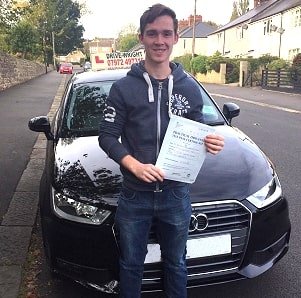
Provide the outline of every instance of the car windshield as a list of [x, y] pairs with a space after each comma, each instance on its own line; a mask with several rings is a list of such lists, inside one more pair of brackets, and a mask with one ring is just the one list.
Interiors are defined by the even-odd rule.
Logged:
[[73, 136], [97, 135], [100, 121], [105, 107], [105, 103], [111, 87], [114, 81], [102, 81], [100, 82], [86, 83], [74, 85], [71, 87], [65, 112], [64, 119], [63, 129], [62, 133]]
[[[114, 81], [101, 81], [97, 82], [92, 82], [73, 85], [70, 90], [63, 120], [62, 131], [61, 130], [62, 137], [74, 137], [98, 135], [99, 123], [103, 114], [103, 111], [105, 107], [105, 103], [109, 93], [109, 91]], [[224, 124], [225, 121], [217, 107], [208, 95], [204, 89], [200, 85], [203, 101], [203, 109], [204, 123], [206, 124], [213, 125]]]

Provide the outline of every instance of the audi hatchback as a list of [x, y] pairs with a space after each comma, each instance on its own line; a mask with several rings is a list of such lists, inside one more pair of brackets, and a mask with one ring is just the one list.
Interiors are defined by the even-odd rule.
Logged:
[[[59, 108], [52, 122], [45, 116], [35, 117], [29, 121], [29, 128], [34, 131], [45, 133], [48, 141], [45, 168], [40, 185], [40, 211], [44, 247], [50, 270], [70, 278], [86, 286], [108, 293], [118, 293], [118, 237], [114, 228], [114, 219], [122, 177], [117, 164], [105, 155], [98, 145], [98, 128], [112, 83], [126, 75], [127, 70], [110, 70], [97, 72], [84, 72], [73, 75], [67, 86]], [[194, 287], [256, 277], [269, 269], [287, 253], [291, 229], [287, 202], [273, 164], [251, 139], [237, 128], [231, 125], [232, 118], [239, 115], [239, 107], [232, 103], [225, 103], [222, 112], [202, 86], [197, 82], [202, 93], [204, 119], [206, 124], [214, 127], [217, 132], [225, 137], [225, 147], [216, 157], [208, 154], [196, 180], [191, 186], [191, 201], [192, 213], [187, 250], [188, 287]], [[156, 228], [154, 224], [149, 237], [148, 252], [145, 261], [142, 291], [162, 291], [162, 272], [160, 250], [156, 238]]]

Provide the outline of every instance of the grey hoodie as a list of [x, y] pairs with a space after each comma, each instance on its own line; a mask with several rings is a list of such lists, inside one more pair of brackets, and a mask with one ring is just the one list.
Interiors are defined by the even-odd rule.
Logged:
[[[170, 76], [164, 80], [159, 81], [149, 76], [144, 67], [144, 60], [137, 64], [133, 64], [127, 76], [114, 83], [110, 91], [103, 119], [100, 124], [99, 137], [99, 145], [113, 160], [120, 164], [121, 159], [125, 156], [129, 154], [141, 162], [155, 164], [170, 118], [170, 113], [197, 121], [202, 123], [202, 109], [203, 103], [200, 88], [193, 78], [184, 72], [180, 64], [172, 63], [170, 64], [172, 71]], [[143, 191], [148, 191], [162, 189], [183, 184], [179, 182], [166, 180], [161, 183], [147, 183], [140, 180], [127, 170], [121, 166], [121, 171], [124, 176], [124, 185], [132, 189]], [[121, 142], [118, 140], [121, 136]]]

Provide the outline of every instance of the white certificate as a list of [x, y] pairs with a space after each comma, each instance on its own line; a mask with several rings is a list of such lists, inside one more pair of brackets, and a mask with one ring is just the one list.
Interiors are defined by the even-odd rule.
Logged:
[[214, 132], [213, 128], [207, 125], [181, 117], [172, 114], [156, 164], [156, 166], [163, 170], [166, 179], [189, 183], [193, 183], [197, 176], [206, 157], [206, 148], [204, 144], [204, 138], [205, 136]]

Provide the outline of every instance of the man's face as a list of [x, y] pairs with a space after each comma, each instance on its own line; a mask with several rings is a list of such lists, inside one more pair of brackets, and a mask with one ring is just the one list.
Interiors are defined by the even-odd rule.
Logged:
[[156, 63], [160, 63], [169, 62], [169, 58], [173, 49], [173, 45], [177, 43], [178, 39], [178, 35], [174, 31], [173, 19], [169, 16], [160, 16], [154, 20], [154, 22], [146, 25], [143, 35], [140, 34], [139, 38], [141, 43], [144, 45], [145, 49], [146, 58], [149, 62]]

